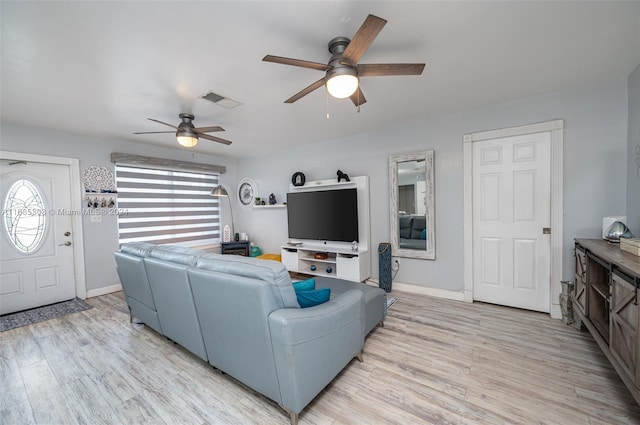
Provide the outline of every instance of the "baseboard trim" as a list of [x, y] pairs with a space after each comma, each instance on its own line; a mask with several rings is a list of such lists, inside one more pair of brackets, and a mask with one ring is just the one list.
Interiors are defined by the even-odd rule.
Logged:
[[[405, 292], [423, 295], [432, 296], [432, 297], [459, 301], [465, 301], [465, 293], [462, 291], [454, 291], [437, 288], [433, 288], [419, 285], [397, 282], [392, 282], [392, 291], [397, 290]], [[378, 281], [375, 279], [368, 279], [367, 283], [378, 286]]]
[[115, 292], [121, 291], [122, 289], [122, 285], [120, 284], [116, 284], [114, 285], [106, 286], [101, 288], [89, 290], [87, 290], [86, 295], [87, 298], [90, 298], [108, 294]]

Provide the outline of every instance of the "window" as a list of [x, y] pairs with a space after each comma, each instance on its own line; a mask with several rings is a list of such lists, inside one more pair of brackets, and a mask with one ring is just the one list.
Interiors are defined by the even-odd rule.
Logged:
[[28, 180], [21, 179], [15, 182], [8, 190], [4, 203], [4, 209], [3, 220], [6, 233], [14, 247], [24, 253], [30, 253], [35, 251], [40, 245], [43, 239], [45, 233], [46, 217], [46, 207], [43, 197], [36, 187]]
[[208, 174], [196, 172], [176, 171], [137, 167], [117, 164], [115, 168], [119, 215], [118, 217], [119, 243], [142, 241], [159, 244], [176, 243], [188, 246], [197, 246], [220, 242], [220, 211], [218, 198], [210, 196], [211, 190], [218, 185], [219, 176], [215, 174]]

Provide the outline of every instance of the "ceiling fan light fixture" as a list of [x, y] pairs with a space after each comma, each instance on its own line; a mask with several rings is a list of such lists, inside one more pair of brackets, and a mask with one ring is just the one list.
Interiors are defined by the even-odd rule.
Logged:
[[350, 97], [358, 88], [358, 84], [359, 82], [354, 69], [350, 67], [337, 67], [331, 70], [327, 75], [326, 88], [330, 95], [336, 98], [341, 99]]
[[181, 146], [189, 148], [196, 146], [198, 143], [198, 138], [196, 134], [192, 132], [188, 131], [180, 131], [176, 133], [176, 137], [177, 141]]

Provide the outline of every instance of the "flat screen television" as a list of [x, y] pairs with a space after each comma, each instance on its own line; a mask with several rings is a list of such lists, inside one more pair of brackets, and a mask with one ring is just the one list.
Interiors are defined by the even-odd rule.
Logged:
[[288, 235], [290, 239], [299, 239], [333, 241], [348, 242], [359, 241], [358, 226], [357, 188], [287, 193]]

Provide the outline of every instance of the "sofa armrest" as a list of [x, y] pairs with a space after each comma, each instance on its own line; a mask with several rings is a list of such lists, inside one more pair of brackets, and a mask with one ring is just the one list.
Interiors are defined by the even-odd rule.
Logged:
[[282, 403], [284, 407], [295, 413], [299, 413], [362, 349], [364, 341], [363, 332], [365, 321], [364, 302], [362, 292], [358, 290], [348, 290], [326, 303], [313, 307], [301, 309], [278, 309], [269, 315], [269, 324]]

